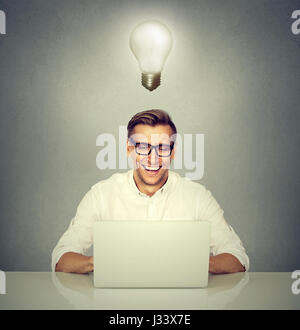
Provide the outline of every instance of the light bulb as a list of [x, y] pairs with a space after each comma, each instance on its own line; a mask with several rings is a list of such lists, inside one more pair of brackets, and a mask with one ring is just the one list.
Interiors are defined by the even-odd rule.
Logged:
[[172, 47], [172, 37], [170, 32], [165, 25], [155, 20], [151, 20], [142, 23], [136, 26], [132, 32], [130, 38], [130, 47], [139, 64], [139, 67], [142, 73], [142, 85], [146, 88], [151, 91], [155, 89], [160, 85], [161, 73], [166, 60]]

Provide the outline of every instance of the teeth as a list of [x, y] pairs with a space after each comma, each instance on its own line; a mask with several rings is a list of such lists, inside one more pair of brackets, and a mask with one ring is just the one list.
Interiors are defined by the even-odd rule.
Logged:
[[146, 170], [155, 171], [157, 171], [160, 167], [159, 166], [155, 167], [151, 167], [144, 165], [146, 166], [144, 166]]

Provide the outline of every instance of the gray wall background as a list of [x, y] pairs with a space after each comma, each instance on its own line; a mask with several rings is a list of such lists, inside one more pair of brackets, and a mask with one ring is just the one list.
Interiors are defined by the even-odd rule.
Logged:
[[[148, 108], [162, 108], [169, 112], [177, 125], [179, 133], [205, 134], [205, 175], [200, 181], [212, 192], [224, 210], [226, 219], [234, 228], [244, 243], [250, 258], [252, 271], [291, 271], [300, 268], [299, 177], [300, 36], [292, 35], [291, 28], [293, 11], [300, 8], [300, 1], [169, 1], [165, 0], [153, 1], [80, 1], [0, 0], [0, 8], [6, 12], [7, 35], [0, 35], [0, 141], [1, 151], [0, 172], [1, 206], [0, 241], [0, 269], [7, 271], [49, 271], [52, 249], [74, 215], [78, 204], [91, 185], [110, 176], [114, 170], [99, 170], [96, 165], [96, 156], [100, 149], [96, 144], [96, 137], [103, 132], [118, 135], [119, 125], [125, 125], [134, 113]], [[159, 19], [169, 26], [174, 36], [174, 47], [163, 71], [161, 87], [151, 93], [140, 85], [140, 75], [136, 61], [129, 49], [128, 38], [133, 27], [139, 22], [149, 18]]]

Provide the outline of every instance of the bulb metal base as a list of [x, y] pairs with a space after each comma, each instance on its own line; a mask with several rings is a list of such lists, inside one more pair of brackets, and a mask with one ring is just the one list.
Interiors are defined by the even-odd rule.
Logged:
[[142, 85], [147, 89], [150, 91], [152, 91], [157, 88], [160, 84], [161, 80], [161, 73], [154, 74], [150, 74], [142, 73]]

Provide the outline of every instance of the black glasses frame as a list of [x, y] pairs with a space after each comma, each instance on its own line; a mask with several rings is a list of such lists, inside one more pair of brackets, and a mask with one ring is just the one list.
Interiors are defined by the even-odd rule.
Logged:
[[[149, 156], [154, 148], [155, 150], [155, 152], [158, 157], [170, 157], [170, 156], [172, 152], [174, 147], [174, 143], [173, 143], [167, 146], [171, 147], [170, 148], [170, 153], [167, 155], [160, 155], [158, 152], [158, 147], [165, 144], [159, 144], [155, 146], [147, 143], [141, 142], [136, 142], [132, 139], [130, 139], [131, 143], [133, 144], [135, 148], [135, 152], [139, 155], [145, 156]], [[137, 151], [137, 148], [139, 144], [147, 144], [149, 149], [148, 153], [141, 153]]]

